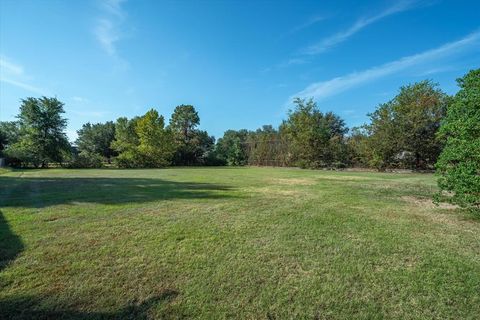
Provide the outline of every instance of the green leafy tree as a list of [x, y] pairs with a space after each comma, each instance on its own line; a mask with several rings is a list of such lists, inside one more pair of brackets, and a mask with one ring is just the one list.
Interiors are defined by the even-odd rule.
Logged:
[[355, 127], [351, 129], [349, 137], [347, 138], [348, 156], [349, 157], [348, 162], [351, 165], [355, 167], [367, 168], [372, 157], [370, 151], [371, 151], [368, 145], [368, 141], [369, 137], [368, 134], [363, 127]]
[[196, 152], [198, 149], [198, 137], [197, 128], [200, 123], [200, 119], [196, 110], [192, 105], [180, 105], [175, 108], [170, 120], [169, 126], [173, 133], [176, 146], [177, 146], [174, 159], [174, 163], [178, 165], [189, 165], [197, 163], [197, 156]]
[[172, 157], [175, 150], [175, 146], [173, 140], [173, 135], [169, 128], [165, 128], [164, 118], [156, 110], [152, 109], [145, 114], [145, 115], [128, 120], [127, 118], [119, 118], [115, 125], [115, 139], [112, 143], [112, 147], [118, 154], [115, 160], [118, 166], [134, 168], [137, 167], [163, 167], [171, 164]]
[[216, 152], [219, 160], [231, 166], [246, 165], [248, 161], [248, 157], [246, 145], [248, 135], [248, 131], [244, 129], [236, 131], [237, 130], [228, 130], [225, 132], [223, 137], [218, 140], [216, 148]]
[[0, 124], [0, 157], [4, 156], [4, 150], [8, 148], [8, 146], [13, 144], [17, 142], [19, 138], [19, 127], [18, 122], [14, 121], [1, 121]]
[[138, 153], [137, 148], [139, 144], [139, 139], [136, 132], [136, 124], [139, 118], [137, 117], [129, 120], [125, 117], [120, 117], [122, 118], [118, 118], [115, 124], [115, 138], [111, 145], [112, 149], [119, 155], [115, 159], [116, 164], [120, 167], [136, 167], [140, 165], [140, 161]]
[[371, 150], [372, 158], [370, 162], [372, 166], [382, 169], [389, 167], [398, 167], [418, 169], [432, 168], [440, 153], [443, 145], [443, 140], [435, 138], [450, 98], [438, 88], [438, 85], [428, 80], [401, 87], [396, 97], [390, 101], [380, 105], [374, 113], [370, 114], [371, 122], [366, 128], [370, 135], [369, 143]]
[[176, 147], [172, 142], [173, 137], [171, 131], [165, 128], [164, 117], [159, 115], [157, 111], [152, 109], [137, 120], [135, 130], [139, 140], [138, 151], [140, 155], [141, 163], [143, 167], [163, 167], [171, 164], [171, 160]]
[[64, 104], [57, 99], [44, 97], [38, 98], [29, 98], [22, 100], [19, 117], [19, 138], [17, 142], [8, 147], [7, 154], [13, 157], [21, 160], [23, 164], [31, 164], [36, 167], [40, 166], [45, 167], [51, 162], [61, 163], [67, 155], [71, 153], [70, 145], [67, 139], [65, 132], [67, 121], [62, 115], [64, 112]]
[[293, 164], [303, 167], [322, 167], [335, 166], [347, 159], [344, 135], [349, 131], [343, 120], [336, 115], [330, 112], [325, 114], [320, 111], [312, 98], [308, 100], [297, 98], [294, 100], [295, 110], [289, 110], [288, 119], [284, 121], [280, 127], [281, 134], [287, 139], [289, 145], [291, 160]]
[[212, 162], [212, 158], [211, 157], [215, 147], [215, 138], [209, 135], [207, 131], [200, 130], [196, 130], [195, 133], [192, 144], [194, 146], [193, 150], [193, 154], [194, 164], [203, 165], [208, 164]]
[[439, 135], [442, 139], [446, 139], [446, 144], [440, 156], [436, 166], [439, 177], [438, 182], [440, 189], [450, 193], [451, 197], [444, 198], [462, 206], [475, 208], [480, 212], [480, 69], [476, 69], [471, 71], [462, 78], [457, 80], [460, 89], [449, 106], [447, 113], [439, 131]]
[[111, 120], [110, 122], [93, 124], [87, 123], [83, 125], [81, 129], [77, 131], [78, 137], [75, 143], [77, 144], [78, 153], [97, 158], [102, 158], [110, 162], [111, 157], [115, 156], [115, 152], [111, 146], [115, 136], [115, 125]]
[[368, 136], [367, 144], [368, 152], [363, 154], [370, 154], [370, 157], [361, 162], [367, 162], [369, 166], [374, 167], [380, 170], [385, 170], [386, 168], [395, 166], [395, 156], [401, 152], [402, 148], [399, 136], [402, 134], [400, 129], [395, 122], [395, 116], [392, 102], [388, 102], [380, 105], [372, 114], [369, 114], [371, 123], [365, 126], [364, 127]]
[[250, 165], [267, 166], [282, 166], [286, 165], [285, 155], [286, 157], [286, 144], [278, 131], [270, 125], [265, 125], [254, 132], [248, 133], [247, 144], [248, 162]]

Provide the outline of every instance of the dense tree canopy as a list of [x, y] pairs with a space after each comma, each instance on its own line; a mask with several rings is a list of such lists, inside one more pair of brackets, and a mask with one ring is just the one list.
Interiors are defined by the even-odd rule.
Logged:
[[164, 117], [158, 114], [157, 110], [151, 109], [145, 115], [128, 120], [127, 118], [119, 118], [116, 123], [115, 128], [115, 139], [112, 143], [112, 147], [118, 154], [116, 161], [120, 167], [163, 167], [169, 165], [175, 150], [172, 133], [169, 128], [165, 128]]
[[263, 127], [249, 133], [248, 135], [246, 144], [248, 156], [248, 162], [250, 165], [267, 166], [287, 166], [287, 157], [288, 153], [287, 144], [284, 138], [280, 135], [279, 131], [270, 125], [264, 125]]
[[111, 121], [104, 123], [91, 124], [89, 123], [84, 124], [81, 129], [77, 131], [78, 137], [75, 143], [80, 153], [90, 156], [99, 156], [108, 161], [115, 155], [115, 151], [112, 149], [111, 145], [115, 137], [115, 124]]
[[[454, 184], [454, 179], [468, 181], [472, 186], [477, 182], [476, 159], [478, 138], [477, 134], [478, 76], [478, 69], [459, 81], [461, 89], [453, 100], [438, 88], [437, 84], [427, 80], [401, 87], [397, 95], [387, 102], [379, 105], [370, 115], [370, 122], [349, 131], [343, 119], [331, 112], [322, 112], [312, 99], [294, 99], [294, 109], [289, 111], [285, 120], [277, 127], [265, 125], [255, 131], [243, 130], [227, 130], [215, 144], [215, 138], [199, 128], [201, 118], [193, 105], [180, 105], [176, 107], [167, 127], [163, 116], [153, 109], [139, 117], [117, 119], [116, 123], [111, 122], [92, 124], [86, 122], [78, 132], [77, 152], [72, 152], [65, 136], [66, 119], [62, 118], [63, 104], [55, 98], [28, 98], [22, 101], [18, 122], [0, 122], [0, 156], [6, 156], [9, 164], [45, 166], [49, 163], [72, 159], [68, 165], [79, 167], [98, 167], [113, 159], [113, 163], [120, 167], [162, 167], [170, 165], [231, 165], [296, 166], [312, 168], [341, 168], [347, 166], [369, 167], [383, 170], [400, 168], [415, 169], [433, 169], [446, 142], [446, 147], [437, 167], [442, 174], [441, 188], [457, 193], [457, 198], [470, 203], [474, 193], [459, 190]], [[461, 166], [452, 165], [463, 161]], [[449, 104], [448, 116], [444, 118]]]
[[369, 145], [371, 149], [372, 158], [370, 164], [381, 169], [388, 167], [397, 167], [419, 169], [432, 168], [435, 163], [442, 148], [443, 141], [435, 137], [446, 110], [449, 97], [439, 89], [437, 85], [428, 80], [413, 84], [402, 87], [396, 97], [390, 101], [379, 106], [376, 111], [370, 114], [371, 123], [365, 127], [369, 133]]
[[1, 121], [0, 124], [0, 156], [1, 158], [4, 154], [4, 150], [8, 148], [8, 146], [13, 144], [17, 142], [19, 138], [19, 127], [18, 122], [14, 121]]
[[196, 164], [198, 154], [197, 154], [201, 140], [198, 134], [197, 128], [200, 123], [200, 119], [193, 105], [180, 105], [175, 108], [170, 120], [169, 126], [174, 136], [174, 141], [177, 146], [174, 158], [174, 163], [178, 165], [189, 165]]
[[439, 131], [439, 135], [442, 139], [446, 139], [446, 144], [437, 164], [437, 169], [440, 176], [438, 181], [441, 189], [450, 192], [452, 196], [450, 200], [463, 206], [475, 207], [480, 210], [480, 68], [470, 72], [462, 78], [457, 81], [461, 89], [455, 96], [448, 108], [447, 114]]
[[45, 167], [51, 162], [61, 163], [70, 153], [70, 146], [65, 133], [67, 121], [62, 115], [65, 112], [63, 108], [64, 104], [57, 99], [44, 97], [38, 98], [29, 97], [22, 101], [18, 117], [19, 131], [18, 141], [8, 146], [7, 154], [12, 158], [21, 159], [21, 163], [34, 165], [36, 167], [40, 166]]
[[246, 144], [248, 136], [248, 131], [244, 129], [236, 131], [237, 130], [228, 130], [224, 133], [223, 137], [218, 140], [216, 148], [217, 156], [220, 160], [228, 165], [246, 165], [248, 162], [248, 157]]
[[344, 163], [346, 159], [344, 156], [345, 145], [344, 136], [348, 131], [343, 120], [336, 115], [330, 112], [325, 114], [320, 111], [313, 99], [307, 100], [296, 98], [294, 102], [296, 106], [294, 110], [289, 111], [288, 119], [283, 122], [280, 128], [280, 133], [285, 136], [288, 142], [290, 151], [291, 163], [304, 167], [310, 167], [314, 168], [331, 166], [337, 163]]

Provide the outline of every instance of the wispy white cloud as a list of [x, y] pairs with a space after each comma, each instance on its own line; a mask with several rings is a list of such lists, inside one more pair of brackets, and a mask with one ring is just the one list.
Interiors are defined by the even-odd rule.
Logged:
[[443, 73], [447, 72], [460, 70], [461, 68], [457, 66], [440, 66], [438, 67], [434, 67], [421, 72], [416, 74], [416, 76], [421, 77], [430, 76], [436, 74]]
[[317, 100], [320, 100], [347, 90], [354, 87], [385, 77], [418, 65], [434, 62], [439, 59], [449, 57], [473, 49], [480, 50], [480, 31], [477, 31], [457, 41], [445, 44], [437, 48], [429, 50], [419, 54], [405, 57], [395, 61], [378, 66], [359, 72], [352, 73], [321, 82], [313, 83], [303, 90], [289, 97], [287, 104], [291, 103], [292, 99], [296, 97], [308, 98], [311, 97]]
[[275, 67], [280, 68], [282, 68], [290, 66], [305, 64], [309, 62], [307, 59], [299, 58], [292, 58], [283, 62], [282, 62]]
[[124, 18], [125, 14], [121, 6], [123, 2], [127, 1], [125, 0], [103, 0], [102, 2], [102, 6], [107, 12], [120, 18]]
[[43, 95], [47, 95], [46, 91], [44, 89], [19, 81], [8, 78], [2, 77], [0, 79], [1, 82], [7, 83], [14, 86], [18, 87], [31, 92]]
[[286, 35], [291, 35], [308, 28], [322, 21], [326, 20], [326, 17], [322, 15], [317, 15], [312, 17], [303, 23], [291, 29]]
[[392, 6], [381, 12], [376, 15], [368, 17], [364, 17], [358, 20], [351, 26], [348, 29], [341, 31], [326, 38], [321, 41], [302, 50], [301, 51], [302, 54], [311, 55], [318, 54], [323, 52], [345, 41], [366, 27], [382, 19], [392, 15], [398, 13], [409, 10], [415, 7], [419, 3], [414, 0], [404, 0], [397, 2]]
[[123, 10], [122, 5], [126, 0], [102, 0], [101, 5], [104, 14], [101, 18], [97, 19], [94, 29], [94, 33], [97, 40], [105, 52], [109, 55], [115, 58], [118, 58], [117, 48], [116, 46], [118, 41], [122, 39], [123, 36], [120, 28], [126, 17], [126, 12]]
[[18, 76], [22, 75], [24, 72], [23, 66], [22, 66], [11, 61], [5, 57], [4, 56], [0, 56], [0, 71], [3, 75], [3, 73], [12, 74]]
[[28, 83], [28, 78], [24, 71], [24, 67], [21, 65], [12, 61], [4, 56], [0, 56], [0, 82], [2, 82], [25, 90], [37, 94], [46, 95], [48, 92], [44, 89]]

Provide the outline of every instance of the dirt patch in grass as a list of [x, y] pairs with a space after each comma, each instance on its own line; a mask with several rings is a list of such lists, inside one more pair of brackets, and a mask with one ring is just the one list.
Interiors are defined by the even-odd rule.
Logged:
[[427, 209], [431, 209], [435, 208], [452, 210], [460, 208], [459, 207], [459, 206], [447, 203], [439, 203], [438, 205], [434, 203], [431, 199], [415, 197], [413, 196], [403, 196], [402, 199], [403, 200], [418, 207]]
[[281, 196], [298, 197], [304, 194], [305, 193], [297, 190], [280, 190], [276, 188], [268, 187], [262, 187], [260, 188], [251, 188], [250, 191], [255, 193], [259, 193], [263, 195], [276, 197], [277, 196]]
[[318, 179], [331, 180], [341, 181], [356, 180], [370, 180], [373, 178], [358, 176], [354, 176], [344, 175], [346, 176], [339, 175], [335, 176], [331, 175], [333, 176], [317, 176]]
[[[465, 219], [465, 217], [456, 213], [454, 210], [461, 208], [458, 206], [446, 203], [441, 203], [437, 205], [430, 199], [411, 196], [403, 196], [402, 200], [412, 205], [412, 208], [408, 211], [415, 216], [421, 218], [425, 221], [456, 228], [465, 232], [471, 232], [473, 233], [478, 232], [478, 224], [476, 221], [469, 219]], [[433, 209], [443, 209], [443, 211], [435, 210]]]
[[283, 185], [313, 185], [316, 183], [315, 181], [311, 179], [293, 178], [288, 179], [280, 178], [278, 179], [276, 179], [272, 180], [273, 183]]

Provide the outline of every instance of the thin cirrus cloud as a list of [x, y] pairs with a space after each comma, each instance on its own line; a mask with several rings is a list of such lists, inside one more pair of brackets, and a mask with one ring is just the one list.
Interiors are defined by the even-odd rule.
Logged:
[[7, 73], [12, 74], [18, 76], [22, 75], [24, 72], [24, 67], [11, 61], [2, 55], [0, 58], [0, 70], [4, 71]]
[[369, 17], [365, 17], [358, 20], [351, 26], [347, 29], [334, 34], [315, 44], [301, 50], [300, 53], [307, 55], [315, 55], [326, 51], [347, 40], [354, 35], [366, 27], [382, 19], [392, 15], [398, 13], [412, 9], [419, 4], [418, 1], [410, 0], [408, 1], [399, 1], [399, 2], [376, 15]]
[[118, 41], [122, 39], [122, 34], [120, 28], [126, 17], [126, 14], [121, 5], [127, 0], [104, 0], [100, 2], [103, 13], [103, 16], [97, 20], [94, 30], [95, 37], [104, 51], [110, 56], [113, 57], [118, 58], [117, 48], [116, 46]]
[[46, 90], [32, 85], [25, 81], [26, 76], [22, 65], [15, 63], [8, 59], [4, 56], [0, 56], [0, 82], [2, 82], [33, 93], [40, 94], [47, 94]]
[[306, 21], [305, 23], [298, 25], [290, 30], [286, 35], [286, 36], [294, 34], [310, 27], [318, 23], [327, 19], [325, 16], [317, 15], [318, 16], [314, 16]]
[[436, 48], [418, 54], [405, 57], [395, 61], [378, 66], [359, 72], [352, 73], [325, 81], [311, 84], [303, 90], [289, 97], [287, 105], [296, 97], [305, 98], [313, 98], [317, 101], [340, 93], [357, 86], [391, 75], [409, 68], [423, 64], [434, 62], [440, 59], [449, 57], [472, 49], [476, 50], [480, 50], [480, 31], [476, 31], [457, 41], [448, 43]]

